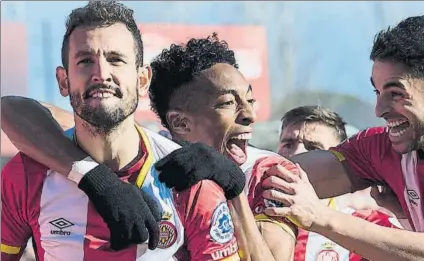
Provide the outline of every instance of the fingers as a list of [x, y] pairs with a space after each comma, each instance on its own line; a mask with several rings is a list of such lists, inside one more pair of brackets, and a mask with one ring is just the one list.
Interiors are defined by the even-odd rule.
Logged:
[[290, 171], [288, 170], [284, 167], [280, 165], [276, 165], [267, 170], [265, 173], [270, 176], [276, 176], [281, 178], [287, 181], [288, 182], [294, 182], [298, 180], [299, 179], [298, 175], [294, 174]]
[[118, 229], [110, 229], [111, 236], [110, 239], [110, 248], [113, 250], [118, 251], [123, 249], [129, 246], [128, 238], [124, 236], [124, 234], [122, 230]]
[[294, 192], [293, 184], [286, 181], [276, 176], [271, 176], [262, 181], [262, 187], [265, 189], [278, 189], [284, 191], [284, 192], [292, 195]]
[[172, 157], [172, 153], [171, 153], [167, 155], [161, 159], [157, 162], [156, 161], [155, 168], [156, 170], [161, 171], [164, 166], [169, 162]]
[[271, 189], [263, 192], [263, 197], [266, 199], [283, 203], [286, 206], [291, 206], [293, 203], [293, 197], [290, 195], [285, 194], [279, 191], [272, 189]]
[[286, 207], [269, 207], [271, 208], [266, 208], [264, 211], [265, 214], [269, 216], [281, 216], [286, 217], [291, 215], [291, 211], [290, 208]]
[[147, 193], [143, 193], [143, 191], [139, 189], [141, 196], [146, 204], [147, 204], [148, 208], [152, 214], [152, 215], [157, 222], [158, 222], [161, 220], [162, 216], [162, 212], [159, 205], [154, 198], [150, 197]]
[[309, 180], [306, 172], [301, 168], [300, 164], [297, 163], [295, 164], [299, 172], [299, 176], [301, 180], [309, 182]]
[[159, 240], [159, 225], [156, 221], [153, 216], [149, 216], [147, 222], [147, 228], [149, 237], [148, 244], [148, 248], [151, 250], [153, 250], [157, 248]]

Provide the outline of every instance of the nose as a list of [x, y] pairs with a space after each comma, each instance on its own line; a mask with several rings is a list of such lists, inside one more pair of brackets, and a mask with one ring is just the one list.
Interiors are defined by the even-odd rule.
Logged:
[[240, 111], [237, 118], [238, 123], [245, 126], [248, 126], [256, 122], [257, 116], [255, 111], [252, 105], [248, 103], [246, 103]]
[[93, 64], [92, 69], [92, 82], [95, 83], [99, 83], [112, 82], [111, 69], [111, 65], [104, 59], [100, 58]]
[[382, 118], [384, 115], [390, 112], [391, 105], [390, 101], [383, 96], [378, 96], [377, 99], [375, 107], [375, 113], [376, 117]]

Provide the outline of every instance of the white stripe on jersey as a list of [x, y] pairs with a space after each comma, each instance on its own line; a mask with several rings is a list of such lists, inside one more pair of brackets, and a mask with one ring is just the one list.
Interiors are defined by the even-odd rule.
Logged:
[[84, 241], [86, 232], [88, 197], [77, 187], [75, 183], [67, 179], [62, 175], [51, 170], [47, 172], [47, 177], [43, 186], [40, 202], [40, 213], [38, 221], [40, 226], [41, 242], [41, 247], [45, 250], [44, 261], [54, 261], [58, 260], [65, 261], [74, 261], [83, 260], [84, 256]]
[[418, 174], [416, 170], [417, 160], [417, 151], [412, 151], [407, 154], [403, 154], [401, 162], [402, 171], [405, 184], [404, 196], [415, 228], [415, 231], [420, 232], [424, 232], [424, 212], [422, 208], [422, 202], [421, 202], [423, 194], [419, 187], [418, 182]]

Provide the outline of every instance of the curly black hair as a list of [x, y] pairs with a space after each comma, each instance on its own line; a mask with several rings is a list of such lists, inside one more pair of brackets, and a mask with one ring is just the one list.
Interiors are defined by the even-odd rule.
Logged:
[[424, 16], [416, 16], [414, 17], [410, 17], [402, 21], [396, 26], [392, 28], [390, 27], [386, 30], [382, 30], [375, 36], [374, 43], [370, 56], [370, 58], [373, 62], [377, 60], [398, 62], [406, 66], [411, 70], [411, 74], [418, 77], [424, 77]]
[[[202, 71], [210, 68], [218, 63], [225, 63], [233, 66], [238, 69], [238, 65], [233, 51], [229, 49], [228, 44], [224, 41], [219, 40], [217, 33], [214, 33], [205, 38], [192, 38], [185, 44], [176, 45], [172, 44], [169, 49], [164, 49], [151, 63], [153, 75], [149, 90], [149, 96], [151, 103], [151, 108], [159, 117], [164, 127], [169, 128], [166, 118], [166, 114], [170, 109], [171, 98], [175, 96], [178, 90], [182, 87], [192, 82], [197, 75]], [[182, 104], [188, 104], [191, 96], [188, 92], [187, 94], [183, 95], [184, 100], [178, 101]]]
[[143, 65], [143, 43], [140, 32], [135, 21], [133, 10], [116, 1], [103, 1], [97, 0], [95, 1], [90, 1], [86, 6], [74, 9], [68, 17], [66, 23], [66, 32], [63, 38], [62, 47], [62, 63], [64, 68], [68, 69], [69, 41], [70, 36], [75, 29], [79, 27], [90, 26], [109, 26], [116, 23], [123, 23], [131, 33], [135, 41], [136, 65], [139, 67]]

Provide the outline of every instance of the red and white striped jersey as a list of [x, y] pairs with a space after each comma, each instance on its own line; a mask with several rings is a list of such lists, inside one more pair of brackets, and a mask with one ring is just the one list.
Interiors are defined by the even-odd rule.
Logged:
[[109, 230], [87, 197], [74, 183], [58, 173], [20, 153], [7, 163], [1, 174], [2, 213], [1, 220], [1, 259], [6, 261], [11, 260], [18, 260], [30, 236], [34, 239], [37, 259], [41, 261], [80, 261], [93, 260], [150, 261], [193, 260], [197, 261], [216, 260], [239, 261], [237, 242], [234, 235], [234, 228], [223, 191], [214, 182], [206, 180], [181, 193], [174, 193], [158, 180], [158, 175], [153, 166], [156, 161], [180, 146], [155, 133], [139, 128], [141, 140], [139, 157], [130, 165], [117, 173], [122, 180], [138, 186], [153, 197], [162, 210], [162, 220], [160, 224], [160, 238], [159, 247], [152, 251], [147, 248], [147, 244], [135, 245], [121, 251], [112, 251], [109, 246]]

